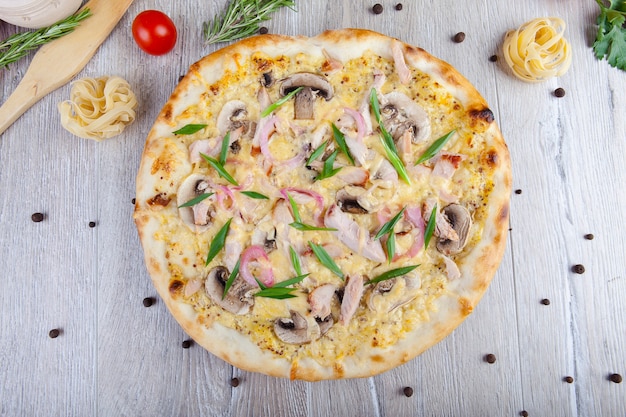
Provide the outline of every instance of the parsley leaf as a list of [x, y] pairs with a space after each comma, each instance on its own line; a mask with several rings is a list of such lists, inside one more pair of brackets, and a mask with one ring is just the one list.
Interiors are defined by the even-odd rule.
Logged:
[[622, 0], [610, 0], [610, 7], [606, 7], [602, 0], [596, 0], [601, 10], [597, 20], [598, 30], [593, 47], [594, 53], [597, 59], [607, 58], [609, 65], [626, 71], [626, 29], [624, 26], [626, 19], [626, 1]]

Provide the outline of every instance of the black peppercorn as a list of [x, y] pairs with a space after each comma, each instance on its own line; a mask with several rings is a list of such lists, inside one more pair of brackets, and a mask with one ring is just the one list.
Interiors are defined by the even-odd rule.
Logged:
[[487, 354], [486, 356], [485, 354], [484, 360], [488, 363], [492, 364], [496, 362], [496, 356], [493, 354]]
[[566, 93], [564, 89], [559, 87], [560, 88], [555, 89], [554, 91], [554, 95], [559, 98], [564, 97]]
[[563, 381], [571, 384], [572, 383], [574, 382], [574, 378], [570, 376], [567, 376], [563, 378]]
[[548, 305], [550, 305], [550, 300], [546, 298], [547, 299], [542, 299], [541, 301], [541, 305], [542, 304], [547, 306]]
[[376, 14], [381, 14], [383, 11], [383, 6], [381, 4], [377, 3], [372, 8], [373, 13]]
[[403, 389], [403, 392], [406, 397], [411, 397], [413, 395], [414, 391], [412, 387], [408, 387], [408, 386]]
[[262, 34], [267, 34], [269, 31], [267, 27], [262, 27], [259, 29], [259, 33]]
[[96, 223], [94, 221], [90, 221], [88, 225], [91, 229], [92, 228], [96, 227]]
[[397, 3], [399, 4], [396, 4], [395, 8], [397, 11], [401, 11], [403, 8], [403, 7], [402, 3]]
[[584, 265], [580, 264], [575, 264], [577, 265], [572, 266], [572, 272], [576, 273], [577, 274], [582, 274], [585, 272], [585, 268]]
[[494, 54], [495, 55], [490, 56], [489, 59], [490, 62], [497, 62], [498, 58], [498, 56]]
[[153, 305], [155, 301], [155, 299], [151, 297], [147, 297], [143, 299], [143, 306], [145, 307], [149, 307]]
[[49, 331], [49, 337], [55, 339], [53, 338], [57, 338], [60, 334], [60, 330], [58, 329], [53, 329]]
[[463, 42], [464, 41], [466, 36], [464, 32], [457, 32], [459, 33], [455, 34], [453, 38], [454, 42], [459, 43]]
[[192, 343], [192, 341], [190, 340], [184, 340], [182, 343], [182, 347], [183, 349], [187, 349], [191, 347]]
[[594, 235], [590, 233], [589, 234], [585, 234], [584, 237], [587, 240], [592, 240], [594, 239]]
[[609, 376], [609, 380], [612, 382], [620, 384], [623, 380], [622, 376], [620, 374], [614, 373]]
[[42, 213], [37, 212], [32, 214], [31, 219], [34, 222], [40, 222], [44, 220], [44, 214]]
[[231, 379], [230, 384], [232, 387], [236, 387], [239, 386], [240, 382], [241, 381], [237, 378], [235, 377]]

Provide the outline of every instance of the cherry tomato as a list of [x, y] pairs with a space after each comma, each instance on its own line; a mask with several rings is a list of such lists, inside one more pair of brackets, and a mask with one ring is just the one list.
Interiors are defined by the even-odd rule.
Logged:
[[177, 38], [177, 30], [172, 20], [165, 14], [157, 10], [147, 10], [138, 14], [133, 21], [132, 28], [133, 37], [140, 48], [147, 53], [153, 55], [162, 55], [172, 50], [175, 45]]

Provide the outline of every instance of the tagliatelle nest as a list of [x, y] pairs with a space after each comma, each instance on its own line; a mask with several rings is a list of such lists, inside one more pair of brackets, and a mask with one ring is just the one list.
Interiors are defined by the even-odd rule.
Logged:
[[532, 82], [544, 81], [555, 76], [561, 76], [569, 69], [571, 62], [571, 47], [563, 35], [566, 27], [565, 22], [558, 17], [532, 19], [516, 30], [512, 30], [506, 33], [503, 46], [503, 51], [505, 59], [515, 76], [525, 81]]
[[60, 112], [62, 126], [75, 135], [84, 138], [99, 141], [119, 135], [124, 130], [126, 126], [134, 121], [136, 116], [135, 110], [137, 102], [135, 95], [127, 81], [117, 76], [105, 76], [97, 78], [84, 78], [73, 83], [70, 94], [70, 100], [58, 104], [58, 108]]

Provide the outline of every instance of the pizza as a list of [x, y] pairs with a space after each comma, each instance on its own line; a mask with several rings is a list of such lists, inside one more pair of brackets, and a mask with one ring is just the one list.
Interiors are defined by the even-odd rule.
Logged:
[[506, 245], [512, 170], [507, 147], [487, 103], [470, 83], [451, 66], [421, 49], [373, 31], [347, 29], [325, 32], [312, 38], [263, 35], [242, 40], [204, 57], [190, 67], [162, 109], [148, 135], [137, 176], [134, 217], [151, 279], [174, 318], [199, 345], [238, 368], [279, 377], [311, 381], [372, 376], [407, 362], [449, 334], [473, 311], [497, 270]]

